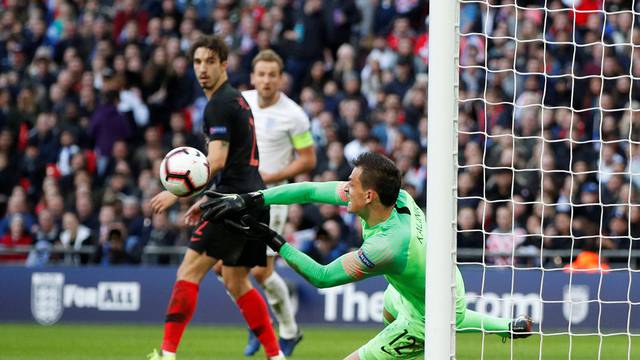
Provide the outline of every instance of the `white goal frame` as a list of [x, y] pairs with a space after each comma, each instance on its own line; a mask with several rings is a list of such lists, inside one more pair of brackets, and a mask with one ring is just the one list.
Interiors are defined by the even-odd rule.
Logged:
[[429, 56], [428, 113], [428, 151], [427, 209], [426, 284], [425, 317], [425, 359], [455, 359], [455, 301], [456, 217], [457, 177], [457, 147], [459, 28], [459, 1], [453, 0], [443, 1], [430, 1], [429, 10]]

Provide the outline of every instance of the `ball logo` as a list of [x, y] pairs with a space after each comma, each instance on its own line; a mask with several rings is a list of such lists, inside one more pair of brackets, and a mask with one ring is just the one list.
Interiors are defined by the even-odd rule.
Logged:
[[45, 325], [50, 325], [56, 323], [62, 315], [63, 311], [63, 289], [65, 278], [63, 273], [33, 273], [31, 280], [31, 309], [34, 319], [39, 323]]

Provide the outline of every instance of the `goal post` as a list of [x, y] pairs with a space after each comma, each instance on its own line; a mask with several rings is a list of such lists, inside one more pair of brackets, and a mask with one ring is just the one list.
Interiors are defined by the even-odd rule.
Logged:
[[[640, 358], [640, 0], [455, 0], [429, 2], [428, 162], [425, 328], [425, 359], [456, 359], [455, 268], [459, 264], [464, 277], [469, 309], [504, 318], [530, 314], [537, 324], [528, 343], [529, 354], [519, 354], [520, 343], [512, 341], [505, 345], [512, 359], [582, 358], [631, 360]], [[499, 338], [487, 331], [482, 333], [475, 358], [496, 358], [489, 343]]]
[[454, 359], [455, 353], [455, 274], [454, 270], [456, 242], [456, 166], [457, 162], [456, 139], [456, 125], [458, 109], [457, 95], [458, 71], [458, 18], [459, 5], [457, 1], [430, 1], [429, 10], [429, 71], [428, 94], [428, 155], [427, 206], [426, 286], [425, 323], [425, 359]]

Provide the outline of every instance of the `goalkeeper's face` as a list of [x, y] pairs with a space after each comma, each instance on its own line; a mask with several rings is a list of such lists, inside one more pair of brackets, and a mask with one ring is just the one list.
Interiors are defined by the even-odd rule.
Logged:
[[348, 211], [355, 214], [362, 215], [367, 206], [371, 203], [374, 195], [372, 190], [363, 188], [360, 178], [362, 174], [362, 170], [359, 166], [353, 169], [353, 170], [349, 178], [346, 189], [349, 201], [347, 207]]

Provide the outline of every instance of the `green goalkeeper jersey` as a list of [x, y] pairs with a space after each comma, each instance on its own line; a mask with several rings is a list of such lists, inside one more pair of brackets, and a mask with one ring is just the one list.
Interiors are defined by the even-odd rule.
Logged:
[[[425, 237], [426, 227], [424, 214], [407, 192], [401, 189], [392, 213], [385, 221], [374, 226], [370, 226], [362, 219], [363, 244], [360, 248], [344, 255], [327, 265], [321, 265], [286, 243], [280, 250], [281, 256], [299, 273], [316, 287], [330, 287], [352, 282], [376, 275], [383, 275], [388, 281], [401, 295], [402, 302], [395, 305], [424, 321], [425, 285]], [[261, 191], [264, 195], [265, 204], [324, 203], [345, 206], [348, 202], [348, 195], [345, 190], [346, 182], [326, 182], [324, 183], [299, 183], [280, 186]]]

